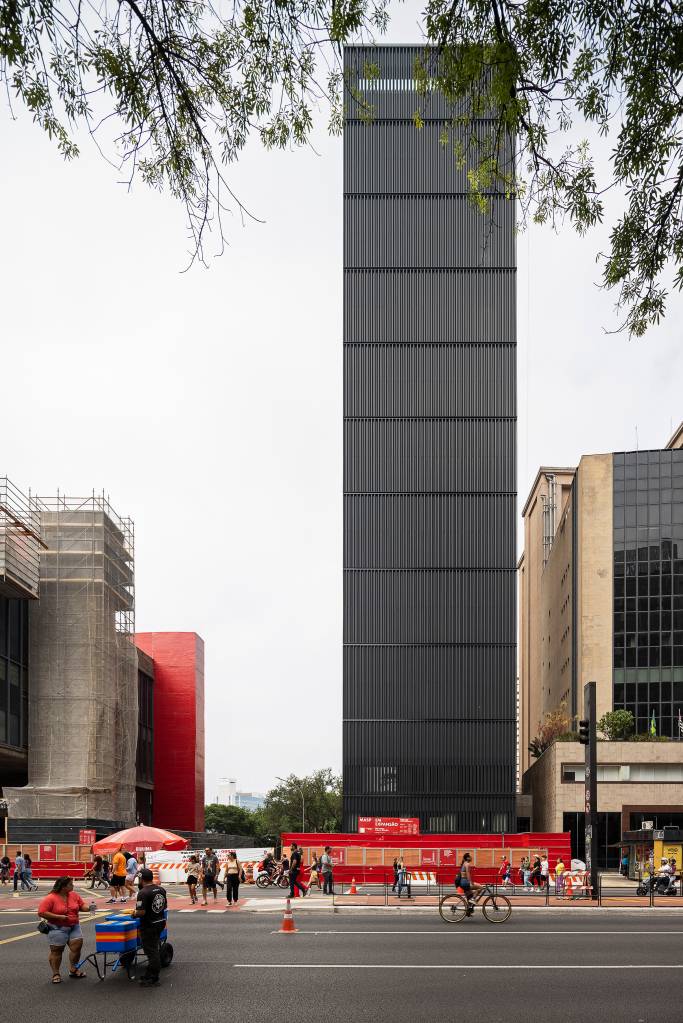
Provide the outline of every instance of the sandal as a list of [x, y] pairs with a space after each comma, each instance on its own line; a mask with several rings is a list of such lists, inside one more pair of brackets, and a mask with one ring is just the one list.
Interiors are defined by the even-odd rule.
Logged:
[[60, 984], [62, 981], [60, 974], [54, 974], [52, 978], [52, 983], [53, 985]]
[[69, 977], [72, 979], [81, 979], [85, 978], [86, 974], [81, 970], [77, 970], [73, 971], [69, 970]]

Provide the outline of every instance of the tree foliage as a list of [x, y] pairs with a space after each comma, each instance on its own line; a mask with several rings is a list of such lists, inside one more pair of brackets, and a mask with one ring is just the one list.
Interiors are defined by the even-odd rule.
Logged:
[[[341, 830], [342, 814], [342, 779], [327, 768], [302, 777], [290, 773], [285, 782], [268, 791], [262, 812], [264, 825], [268, 834], [279, 839], [280, 833], [288, 832], [310, 831], [333, 832]], [[305, 826], [302, 830], [302, 815]]]
[[256, 837], [258, 833], [255, 829], [258, 822], [254, 820], [254, 814], [245, 808], [214, 803], [205, 806], [205, 827], [208, 832], [239, 835]]
[[607, 740], [614, 741], [631, 739], [635, 730], [635, 721], [634, 716], [631, 711], [621, 709], [610, 711], [605, 713], [597, 723], [597, 728]]
[[268, 792], [263, 807], [252, 811], [240, 807], [211, 804], [205, 807], [206, 830], [210, 832], [251, 836], [257, 844], [278, 844], [282, 832], [298, 832], [302, 830], [302, 808], [305, 812], [305, 831], [339, 832], [342, 821], [342, 780], [328, 768], [319, 770], [307, 776], [290, 775], [287, 779]]
[[571, 721], [567, 711], [566, 704], [563, 702], [558, 709], [546, 712], [543, 721], [538, 724], [538, 733], [531, 741], [527, 747], [533, 758], [537, 758], [556, 741], [565, 737], [569, 737], [569, 733]]
[[[419, 94], [414, 122], [419, 129], [435, 89], [443, 93], [457, 112], [441, 140], [467, 168], [473, 201], [485, 211], [494, 186], [519, 197], [523, 218], [556, 225], [567, 219], [581, 233], [605, 218], [604, 195], [612, 189], [620, 206], [602, 262], [603, 286], [614, 289], [625, 327], [636, 337], [664, 315], [670, 276], [676, 289], [683, 287], [683, 9], [679, 0], [553, 0], [427, 0], [422, 20], [427, 47], [414, 72]], [[225, 178], [225, 167], [237, 158], [252, 133], [268, 148], [307, 144], [318, 105], [329, 104], [330, 130], [340, 132], [345, 101], [358, 101], [371, 117], [372, 103], [360, 93], [359, 76], [343, 77], [341, 65], [342, 44], [381, 38], [390, 14], [389, 0], [236, 0], [226, 12], [197, 0], [107, 0], [84, 6], [74, 0], [0, 0], [0, 74], [12, 103], [23, 103], [68, 159], [78, 154], [74, 131], [80, 124], [99, 137], [111, 122], [116, 155], [130, 182], [138, 174], [150, 185], [181, 198], [187, 210], [194, 255], [203, 256], [206, 230], [213, 225], [222, 241], [221, 212], [228, 206], [247, 213]], [[584, 135], [586, 125], [612, 142], [608, 172], [600, 178]], [[380, 55], [361, 70], [364, 82], [383, 75]], [[484, 117], [490, 129], [483, 132], [475, 120]]]

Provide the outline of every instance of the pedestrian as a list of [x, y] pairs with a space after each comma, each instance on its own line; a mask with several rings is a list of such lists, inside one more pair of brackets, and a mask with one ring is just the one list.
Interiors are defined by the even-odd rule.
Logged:
[[185, 865], [185, 869], [187, 873], [186, 881], [192, 905], [198, 903], [197, 894], [197, 885], [199, 876], [201, 872], [200, 864], [197, 856], [192, 854]]
[[392, 892], [396, 891], [398, 883], [398, 879], [399, 869], [398, 867], [399, 861], [397, 857], [394, 857], [392, 866], [393, 872], [393, 879]]
[[290, 892], [290, 898], [294, 898], [294, 891], [296, 887], [304, 898], [307, 894], [306, 889], [298, 879], [301, 872], [302, 858], [301, 852], [296, 843], [292, 843], [290, 849], [290, 865], [289, 870]]
[[125, 887], [131, 896], [135, 896], [135, 881], [139, 871], [139, 866], [134, 853], [126, 853], [126, 872]]
[[311, 864], [310, 863], [309, 891], [315, 883], [319, 890], [321, 888], [320, 873], [320, 863], [316, 852], [314, 852]]
[[398, 897], [400, 899], [403, 886], [407, 888], [407, 897], [412, 899], [411, 888], [411, 880], [409, 871], [406, 870], [404, 862], [402, 858], [399, 858], [397, 865], [398, 875], [397, 879]]
[[94, 891], [95, 884], [100, 884], [103, 879], [103, 860], [102, 856], [98, 855], [94, 859], [92, 868], [90, 889]]
[[73, 979], [82, 979], [86, 974], [76, 967], [80, 960], [83, 938], [79, 920], [79, 912], [84, 911], [95, 912], [96, 906], [92, 900], [88, 908], [81, 896], [74, 891], [73, 880], [70, 876], [62, 876], [56, 880], [51, 891], [38, 905], [38, 915], [46, 921], [48, 926], [47, 937], [50, 949], [48, 959], [52, 972], [52, 984], [61, 984], [61, 965], [64, 948], [69, 945], [69, 977]]
[[237, 904], [240, 880], [244, 880], [244, 871], [241, 863], [238, 858], [235, 850], [229, 850], [225, 870], [225, 875], [226, 897], [228, 905]]
[[202, 876], [201, 881], [203, 900], [202, 904], [207, 906], [207, 892], [211, 891], [215, 902], [217, 898], [216, 881], [220, 866], [218, 858], [211, 848], [207, 847], [202, 858]]
[[511, 865], [506, 855], [504, 854], [499, 872], [499, 876], [501, 877], [503, 886], [510, 885], [512, 884], [511, 879]]
[[11, 874], [11, 859], [5, 854], [0, 860], [0, 882], [3, 886], [9, 883]]
[[146, 971], [140, 981], [141, 986], [153, 986], [158, 984], [161, 965], [160, 956], [160, 938], [165, 925], [165, 915], [167, 908], [167, 896], [164, 888], [155, 883], [152, 871], [147, 867], [140, 871], [141, 885], [138, 892], [134, 916], [139, 919], [140, 942], [147, 961]]
[[526, 886], [525, 883], [525, 872], [527, 875], [530, 871], [530, 862], [528, 856], [523, 856], [520, 862], [519, 869], [519, 881]]
[[126, 857], [123, 851], [123, 846], [120, 845], [114, 855], [112, 863], [112, 874], [110, 884], [110, 898], [107, 903], [115, 903], [118, 901], [126, 903], [128, 896], [124, 894], [126, 885]]
[[333, 863], [330, 846], [326, 846], [323, 854], [321, 858], [321, 871], [323, 878], [323, 894], [334, 895], [333, 880]]
[[38, 885], [33, 881], [32, 870], [32, 860], [28, 854], [24, 854], [24, 880], [29, 890], [36, 891], [38, 890]]
[[533, 886], [531, 880], [531, 866], [530, 862], [527, 857], [524, 861], [524, 865], [522, 871], [522, 876], [523, 884], [525, 889], [529, 889], [533, 891]]
[[111, 866], [107, 857], [105, 856], [102, 862], [102, 878], [106, 885], [106, 886], [110, 886], [111, 872]]
[[624, 851], [621, 858], [620, 871], [623, 877], [628, 877], [628, 867], [629, 863], [628, 852]]
[[17, 850], [15, 858], [15, 866], [13, 878], [14, 892], [17, 892], [19, 883], [21, 886], [21, 890], [28, 890], [28, 885], [25, 878], [25, 860], [21, 850]]
[[555, 866], [555, 885], [556, 895], [559, 896], [563, 895], [564, 891], [564, 876], [566, 869], [562, 856], [560, 854]]
[[548, 888], [549, 884], [549, 862], [546, 854], [544, 853], [541, 860], [541, 887], [544, 889]]
[[541, 874], [541, 857], [535, 856], [530, 872], [531, 885], [535, 892], [542, 886]]

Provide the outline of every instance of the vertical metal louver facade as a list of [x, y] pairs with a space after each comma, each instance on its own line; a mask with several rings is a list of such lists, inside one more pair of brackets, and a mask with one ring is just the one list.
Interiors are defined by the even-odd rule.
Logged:
[[[344, 65], [375, 110], [369, 122], [351, 99], [346, 113], [344, 147], [344, 829], [356, 831], [358, 815], [419, 816], [423, 832], [507, 831], [515, 828], [515, 677], [516, 355], [515, 203], [499, 192], [491, 195], [491, 216], [478, 213], [467, 200], [467, 169], [457, 167], [452, 147], [440, 145], [440, 134], [452, 121], [442, 96], [433, 93], [422, 111], [424, 128], [416, 129], [412, 114], [423, 103], [414, 86], [414, 62], [425, 53], [421, 47], [348, 47]], [[380, 66], [379, 80], [362, 83], [366, 60]]]

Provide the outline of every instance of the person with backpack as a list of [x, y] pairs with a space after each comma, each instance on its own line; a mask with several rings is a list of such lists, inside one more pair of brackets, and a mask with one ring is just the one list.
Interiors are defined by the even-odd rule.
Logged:
[[323, 894], [334, 895], [333, 880], [333, 863], [330, 846], [326, 846], [323, 854], [321, 858], [321, 871], [323, 879]]

